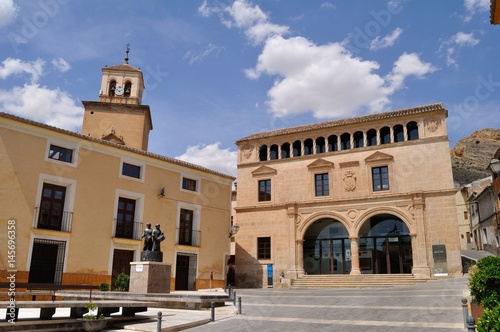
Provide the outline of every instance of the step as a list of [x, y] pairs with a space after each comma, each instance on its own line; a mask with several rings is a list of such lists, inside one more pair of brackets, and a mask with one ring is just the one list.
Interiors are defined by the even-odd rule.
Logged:
[[412, 275], [406, 274], [408, 275], [307, 275], [301, 278], [292, 281], [291, 288], [353, 288], [376, 287], [387, 287], [411, 285], [416, 283], [425, 281], [426, 280], [414, 278]]

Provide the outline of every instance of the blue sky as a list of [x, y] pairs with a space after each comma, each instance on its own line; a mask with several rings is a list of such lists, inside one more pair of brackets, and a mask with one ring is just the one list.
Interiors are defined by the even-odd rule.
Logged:
[[101, 68], [122, 63], [128, 42], [130, 46], [129, 63], [143, 71], [146, 87], [143, 102], [151, 107], [154, 128], [150, 135], [149, 151], [170, 157], [175, 157], [236, 176], [236, 140], [252, 133], [440, 102], [449, 110], [448, 127], [450, 145], [476, 130], [489, 127], [500, 128], [500, 26], [490, 25], [489, 0], [438, 1], [396, 0], [320, 0], [296, 1], [274, 0], [202, 0], [138, 1], [0, 0], [0, 111], [79, 132], [83, 115], [82, 100], [97, 101], [100, 87]]

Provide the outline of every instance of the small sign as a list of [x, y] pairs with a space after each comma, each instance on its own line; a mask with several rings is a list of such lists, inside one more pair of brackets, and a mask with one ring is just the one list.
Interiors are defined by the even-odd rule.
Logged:
[[136, 267], [136, 272], [143, 272], [143, 264], [137, 264]]
[[432, 245], [433, 258], [436, 259], [446, 259], [446, 250], [445, 245]]

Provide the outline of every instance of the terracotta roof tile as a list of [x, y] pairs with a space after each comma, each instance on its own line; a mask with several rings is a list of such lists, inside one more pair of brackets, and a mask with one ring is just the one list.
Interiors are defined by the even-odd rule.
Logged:
[[134, 67], [128, 64], [124, 63], [122, 64], [120, 64], [108, 67], [104, 67], [103, 70], [108, 69], [116, 70], [127, 71], [141, 72], [141, 70]]
[[321, 129], [330, 128], [352, 124], [367, 122], [384, 119], [408, 115], [430, 112], [438, 110], [444, 110], [444, 107], [442, 103], [436, 103], [427, 105], [404, 109], [362, 116], [351, 118], [330, 121], [324, 122], [281, 129], [258, 133], [247, 136], [236, 141], [236, 144], [246, 141], [252, 140], [298, 133]]

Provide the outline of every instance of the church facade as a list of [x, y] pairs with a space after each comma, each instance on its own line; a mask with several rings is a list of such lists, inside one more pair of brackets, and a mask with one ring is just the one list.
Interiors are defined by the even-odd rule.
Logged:
[[461, 260], [454, 187], [446, 125], [447, 111], [441, 103], [418, 107], [253, 134], [237, 141], [238, 150], [237, 201], [235, 220], [240, 226], [235, 245], [237, 285], [241, 287], [263, 287], [284, 279], [294, 280], [308, 274], [410, 274], [417, 278], [461, 275]]
[[[0, 275], [4, 279], [15, 270], [16, 282], [38, 282], [72, 284], [112, 284], [120, 272], [130, 275], [130, 262], [140, 261], [143, 244], [141, 237], [146, 224], [159, 224], [166, 237], [161, 244], [163, 262], [172, 264], [171, 291], [224, 286], [226, 263], [230, 255], [228, 233], [231, 211], [230, 200], [233, 177], [196, 165], [152, 153], [147, 151], [149, 134], [153, 127], [150, 107], [142, 104], [142, 94], [145, 88], [142, 71], [128, 64], [128, 51], [124, 64], [102, 68], [101, 90], [98, 101], [84, 101], [84, 113], [82, 133], [72, 132], [0, 112], [0, 174], [2, 207], [0, 211], [1, 242], [7, 244], [0, 254], [2, 265]], [[7, 252], [8, 235], [14, 243], [13, 256]]]

